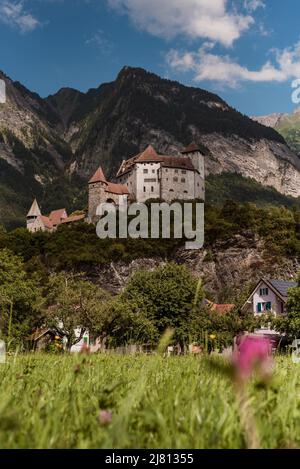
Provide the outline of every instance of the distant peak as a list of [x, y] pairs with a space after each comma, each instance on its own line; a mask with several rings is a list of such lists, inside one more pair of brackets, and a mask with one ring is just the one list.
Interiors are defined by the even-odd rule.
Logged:
[[48, 98], [58, 97], [74, 95], [80, 95], [84, 94], [80, 91], [70, 87], [61, 87], [57, 92], [52, 95], [49, 95]]
[[120, 71], [117, 77], [117, 81], [118, 80], [129, 77], [129, 76], [136, 75], [142, 76], [151, 75], [157, 77], [159, 77], [158, 76], [142, 68], [137, 67], [125, 66], [120, 70]]

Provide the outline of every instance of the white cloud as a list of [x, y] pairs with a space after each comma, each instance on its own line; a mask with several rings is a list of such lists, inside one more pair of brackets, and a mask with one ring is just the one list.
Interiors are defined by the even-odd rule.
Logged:
[[16, 27], [22, 32], [28, 32], [34, 30], [40, 23], [33, 15], [29, 13], [24, 10], [24, 5], [22, 1], [0, 0], [0, 21], [10, 26]]
[[[231, 46], [254, 22], [253, 16], [247, 14], [239, 13], [234, 9], [229, 9], [227, 0], [107, 0], [108, 4], [113, 8], [122, 13], [127, 14], [137, 27], [153, 35], [165, 38], [173, 38], [178, 35], [184, 35], [190, 38], [195, 39], [204, 38], [218, 42], [227, 47]], [[260, 0], [252, 0], [249, 4], [253, 11], [255, 4]]]
[[244, 6], [248, 11], [253, 12], [257, 10], [259, 8], [265, 8], [265, 5], [264, 1], [260, 0], [245, 0], [244, 2]]
[[94, 35], [85, 41], [86, 46], [87, 45], [94, 45], [100, 50], [103, 55], [109, 55], [112, 53], [114, 46], [112, 42], [108, 39], [105, 36], [105, 34], [103, 30], [98, 30]]
[[210, 51], [215, 45], [212, 43], [206, 43], [196, 52], [182, 52], [175, 50], [171, 50], [167, 55], [166, 59], [169, 66], [181, 72], [193, 71], [194, 75], [194, 80], [199, 82], [206, 80], [220, 83], [234, 88], [242, 82], [284, 82], [288, 80], [300, 77], [300, 40], [295, 46], [281, 50], [273, 50], [274, 56], [274, 64], [269, 59], [262, 67], [257, 70], [251, 70], [245, 66], [241, 65], [227, 55], [218, 56]]

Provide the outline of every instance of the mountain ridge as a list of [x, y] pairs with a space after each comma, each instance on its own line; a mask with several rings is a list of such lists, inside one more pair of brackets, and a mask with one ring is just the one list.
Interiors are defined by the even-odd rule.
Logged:
[[84, 208], [86, 201], [86, 182], [97, 166], [102, 165], [108, 177], [113, 178], [121, 162], [142, 150], [150, 143], [160, 152], [175, 155], [192, 140], [202, 145], [206, 154], [206, 173], [213, 175], [235, 172], [245, 177], [254, 179], [264, 186], [271, 186], [281, 193], [296, 197], [300, 196], [300, 160], [287, 146], [283, 137], [274, 130], [255, 122], [229, 106], [221, 97], [200, 88], [187, 87], [176, 81], [167, 80], [143, 69], [125, 66], [115, 80], [84, 92], [65, 87], [44, 99], [18, 82], [13, 81], [3, 74], [7, 87], [7, 105], [0, 105], [0, 223], [9, 216], [2, 213], [10, 210], [17, 211], [19, 220], [31, 198], [37, 197], [41, 200], [46, 210], [53, 208], [53, 200], [71, 209]]
[[261, 116], [253, 116], [252, 119], [259, 123], [272, 128], [282, 135], [285, 139], [293, 151], [294, 151], [300, 156], [300, 108], [296, 108], [292, 113], [274, 113], [269, 115]]

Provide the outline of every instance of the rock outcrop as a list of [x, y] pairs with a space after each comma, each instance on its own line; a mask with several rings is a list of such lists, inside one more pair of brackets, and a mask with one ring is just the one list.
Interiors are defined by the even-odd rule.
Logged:
[[[262, 277], [277, 278], [288, 280], [294, 279], [300, 269], [300, 265], [297, 259], [270, 256], [268, 248], [262, 239], [250, 232], [246, 232], [241, 235], [237, 235], [228, 240], [216, 242], [211, 250], [204, 250], [190, 251], [183, 248], [176, 251], [172, 257], [175, 262], [186, 265], [194, 275], [202, 279], [206, 289], [218, 302], [231, 301], [249, 288]], [[88, 278], [113, 294], [120, 292], [126, 285], [131, 276], [140, 269], [152, 270], [165, 263], [165, 259], [137, 259], [128, 264], [124, 262], [116, 262], [109, 265], [99, 266], [90, 271], [86, 272]]]

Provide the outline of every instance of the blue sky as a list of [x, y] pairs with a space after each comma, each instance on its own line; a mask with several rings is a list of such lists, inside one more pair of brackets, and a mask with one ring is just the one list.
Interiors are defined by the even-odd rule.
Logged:
[[294, 0], [174, 0], [0, 0], [0, 69], [13, 79], [21, 82], [30, 89], [44, 96], [54, 93], [64, 85], [85, 91], [102, 83], [113, 80], [124, 65], [139, 66], [163, 76], [193, 86], [197, 86], [217, 93], [235, 108], [246, 114], [260, 115], [275, 112], [290, 112], [296, 107], [291, 98], [293, 80], [300, 78], [300, 1]]

